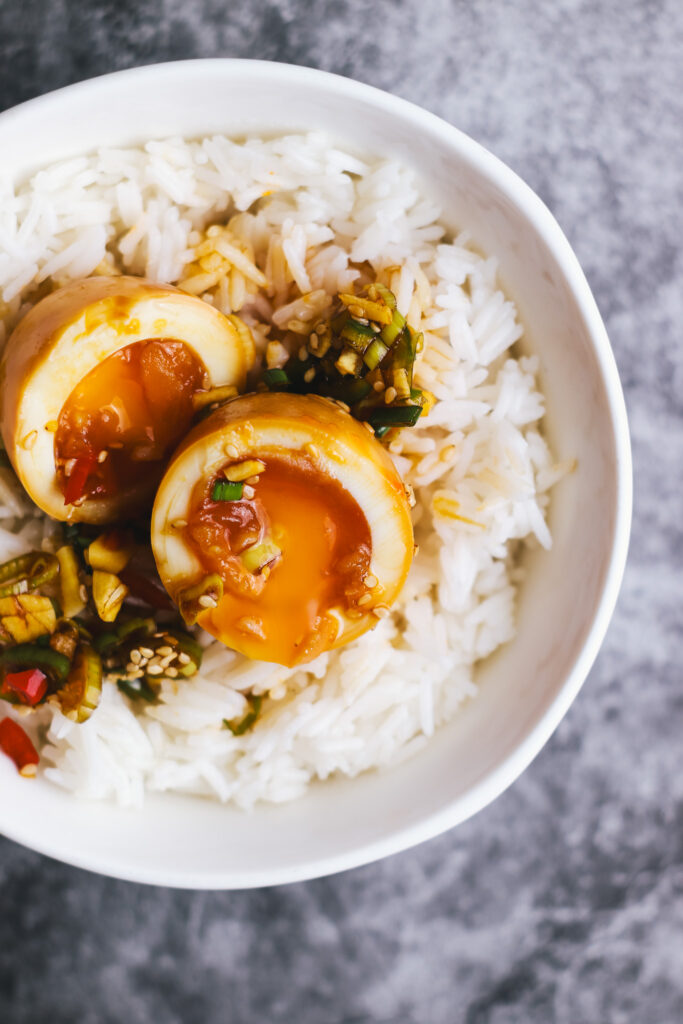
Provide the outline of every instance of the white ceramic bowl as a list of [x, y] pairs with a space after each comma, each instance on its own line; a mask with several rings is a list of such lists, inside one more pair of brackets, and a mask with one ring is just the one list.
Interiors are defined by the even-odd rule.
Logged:
[[524, 770], [562, 719], [591, 668], [614, 607], [626, 557], [632, 497], [629, 438], [623, 396], [605, 329], [579, 264], [555, 220], [535, 194], [507, 167], [457, 129], [409, 103], [346, 79], [303, 68], [264, 62], [215, 60], [153, 66], [107, 76], [46, 95], [0, 115], [2, 171], [20, 178], [42, 164], [103, 145], [129, 144], [170, 135], [196, 136], [213, 132], [237, 134], [322, 129], [358, 151], [395, 156], [418, 168], [430, 197], [441, 204], [448, 224], [469, 229], [479, 248], [498, 257], [504, 286], [519, 308], [531, 347], [539, 354], [548, 409], [547, 431], [558, 457], [578, 457], [578, 471], [555, 488], [551, 510], [552, 552], [534, 555], [519, 603], [518, 637], [482, 668], [480, 693], [451, 725], [441, 729], [417, 757], [391, 770], [315, 785], [304, 799], [286, 806], [260, 808], [249, 816], [213, 802], [172, 796], [150, 797], [142, 811], [77, 801], [47, 783], [22, 780], [7, 759], [0, 759], [0, 829], [11, 838], [61, 860], [110, 875], [142, 882], [197, 888], [239, 888], [306, 879], [359, 865], [411, 846], [451, 828], [488, 804]]

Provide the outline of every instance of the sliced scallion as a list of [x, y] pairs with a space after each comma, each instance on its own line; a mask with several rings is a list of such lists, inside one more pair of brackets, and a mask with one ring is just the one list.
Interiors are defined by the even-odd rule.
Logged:
[[211, 492], [211, 497], [213, 501], [236, 501], [242, 499], [244, 485], [243, 481], [235, 482], [224, 479], [219, 479], [214, 482]]
[[271, 368], [264, 371], [261, 378], [264, 384], [272, 391], [279, 391], [288, 390], [290, 386], [290, 380], [286, 371], [280, 368]]
[[396, 426], [402, 427], [415, 425], [422, 411], [420, 406], [415, 405], [411, 406], [386, 406], [376, 409], [370, 416], [369, 421], [376, 431], [379, 427], [385, 426], [390, 427]]

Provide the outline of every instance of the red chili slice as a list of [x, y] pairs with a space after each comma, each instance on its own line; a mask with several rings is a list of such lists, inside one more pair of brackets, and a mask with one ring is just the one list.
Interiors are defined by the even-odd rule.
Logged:
[[6, 717], [0, 721], [0, 749], [13, 760], [20, 774], [27, 776], [35, 775], [35, 767], [39, 762], [39, 756], [31, 740], [24, 730], [12, 718]]
[[6, 674], [3, 681], [2, 689], [3, 693], [11, 692], [17, 694], [21, 699], [23, 703], [34, 706], [42, 700], [47, 691], [47, 677], [40, 669], [35, 668], [19, 672]]
[[64, 493], [64, 501], [65, 505], [74, 504], [84, 497], [86, 490], [87, 481], [97, 463], [97, 459], [95, 455], [76, 458], [70, 474], [68, 477]]

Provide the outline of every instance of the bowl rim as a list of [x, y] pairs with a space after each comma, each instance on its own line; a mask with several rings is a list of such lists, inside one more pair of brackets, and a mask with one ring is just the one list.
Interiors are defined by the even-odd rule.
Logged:
[[322, 85], [351, 102], [364, 101], [454, 148], [484, 177], [509, 197], [552, 253], [574, 298], [592, 345], [605, 390], [616, 458], [616, 503], [612, 543], [599, 601], [582, 646], [558, 691], [515, 750], [459, 798], [415, 824], [394, 829], [381, 838], [340, 854], [331, 855], [274, 872], [242, 872], [237, 879], [231, 870], [207, 872], [124, 866], [114, 858], [65, 853], [58, 842], [38, 841], [19, 823], [2, 831], [6, 837], [70, 865], [130, 881], [192, 889], [239, 889], [314, 879], [363, 865], [411, 848], [458, 825], [488, 805], [519, 777], [547, 742], [577, 696], [595, 660], [613, 614], [626, 565], [632, 514], [633, 489], [631, 448], [625, 401], [614, 356], [598, 307], [574, 251], [551, 211], [515, 171], [460, 129], [414, 103], [364, 83], [318, 69], [279, 62], [231, 58], [208, 58], [157, 63], [112, 72], [54, 90], [0, 112], [0, 140], [5, 129], [18, 125], [26, 113], [58, 106], [63, 101], [89, 93], [94, 97], [107, 91], [112, 83], [125, 78], [143, 85], [155, 79], [157, 89], [167, 80], [197, 73], [218, 78], [229, 69], [248, 66], [251, 74], [278, 79], [282, 85]]

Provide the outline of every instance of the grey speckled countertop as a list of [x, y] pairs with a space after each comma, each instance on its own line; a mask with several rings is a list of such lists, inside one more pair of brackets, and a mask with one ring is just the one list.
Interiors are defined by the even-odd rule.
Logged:
[[184, 893], [120, 883], [68, 868], [0, 839], [0, 1020], [5, 1024], [199, 1023], [384, 1024], [676, 1024], [683, 1020], [682, 554], [683, 358], [681, 335], [683, 8], [679, 0], [401, 0], [226, 1], [222, 0], [0, 0], [0, 109], [57, 86], [114, 69], [160, 60], [217, 55], [275, 59], [323, 67], [393, 91], [440, 114], [487, 146], [524, 176], [554, 211], [580, 257], [609, 329], [629, 404], [636, 469], [635, 521], [630, 560], [620, 601], [605, 646], [578, 700], [552, 740], [522, 778], [491, 807], [458, 829], [417, 849], [343, 876], [284, 888], [233, 894]]

